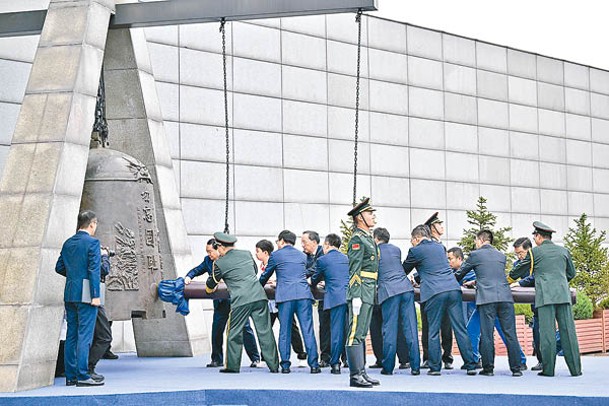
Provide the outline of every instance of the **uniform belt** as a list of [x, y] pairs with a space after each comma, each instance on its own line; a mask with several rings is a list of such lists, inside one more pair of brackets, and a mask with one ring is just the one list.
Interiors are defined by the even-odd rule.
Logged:
[[378, 273], [362, 271], [361, 270], [360, 275], [361, 277], [368, 278], [372, 279], [377, 280], [378, 274]]

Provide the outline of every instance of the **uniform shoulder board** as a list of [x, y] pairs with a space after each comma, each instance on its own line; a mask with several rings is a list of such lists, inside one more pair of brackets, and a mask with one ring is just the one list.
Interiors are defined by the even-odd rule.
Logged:
[[356, 243], [352, 244], [351, 248], [354, 250], [358, 250], [360, 249], [360, 245], [359, 243]]

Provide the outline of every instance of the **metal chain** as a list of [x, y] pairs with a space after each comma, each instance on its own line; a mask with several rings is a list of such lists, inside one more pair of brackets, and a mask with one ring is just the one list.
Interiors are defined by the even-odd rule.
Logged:
[[360, 72], [361, 50], [361, 21], [362, 11], [360, 8], [356, 15], [356, 22], [358, 26], [357, 60], [356, 87], [355, 114], [354, 148], [353, 192], [353, 199], [352, 203], [355, 207], [357, 195], [357, 177], [358, 155], [358, 142], [359, 120], [359, 107], [360, 85]]
[[105, 85], [103, 70], [103, 66], [102, 68], [100, 78], [96, 103], [95, 114], [95, 121], [93, 127], [93, 132], [97, 132], [99, 135], [102, 147], [108, 146], [108, 141], [107, 141], [109, 132], [106, 117], [106, 108]]
[[223, 82], [224, 100], [225, 122], [226, 157], [226, 183], [225, 206], [225, 220], [224, 233], [230, 233], [228, 220], [229, 204], [230, 173], [230, 166], [229, 168], [230, 156], [229, 131], [228, 99], [227, 88], [227, 74], [226, 51], [225, 25], [225, 21], [224, 17], [221, 21], [220, 30], [222, 37], [222, 49], [223, 71]]

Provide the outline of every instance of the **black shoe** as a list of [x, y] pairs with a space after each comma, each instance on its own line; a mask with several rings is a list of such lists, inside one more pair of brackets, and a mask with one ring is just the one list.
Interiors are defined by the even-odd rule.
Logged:
[[399, 368], [400, 369], [410, 369], [411, 366], [409, 362], [405, 362], [407, 363], [400, 363]]
[[475, 369], [483, 369], [482, 364], [482, 362], [480, 361], [478, 361], [475, 366]]
[[520, 370], [522, 371], [526, 371], [528, 368], [526, 364], [527, 363], [523, 363], [522, 365], [521, 363]]
[[302, 360], [306, 360], [308, 356], [307, 353], [300, 353], [297, 355], [297, 359]]
[[271, 369], [270, 372], [273, 373], [277, 373], [280, 371], [277, 369]]
[[416, 376], [420, 375], [420, 370], [411, 370], [411, 375]]
[[76, 382], [76, 386], [79, 387], [101, 386], [104, 385], [104, 381], [96, 381], [91, 378], [90, 378], [86, 380], [79, 380]]
[[310, 369], [310, 373], [312, 374], [316, 374], [321, 373], [321, 368], [319, 367], [313, 367]]
[[109, 350], [101, 357], [104, 359], [115, 360], [119, 358], [119, 356], [114, 353], [110, 350]]
[[385, 369], [381, 369], [380, 373], [383, 375], [393, 375], [393, 372], [391, 371], [386, 371]]
[[340, 363], [337, 363], [339, 364], [331, 365], [331, 374], [341, 374], [341, 370]]
[[468, 375], [472, 376], [477, 374], [476, 371], [476, 369], [469, 369], [471, 370], [467, 370], [467, 375]]
[[378, 369], [382, 368], [382, 364], [378, 361], [373, 364], [369, 366], [369, 368], [374, 369]]
[[250, 365], [251, 368], [257, 368], [260, 362], [259, 360], [254, 360]]
[[531, 371], [539, 371], [543, 370], [543, 364], [540, 362], [536, 364], [536, 365], [531, 368]]
[[282, 367], [281, 369], [281, 373], [284, 374], [289, 374], [291, 371], [289, 367], [286, 368]]
[[222, 364], [215, 361], [211, 361], [210, 363], [205, 366], [211, 368], [220, 367], [221, 365]]
[[98, 374], [93, 370], [92, 370], [88, 372], [88, 373], [92, 379], [98, 382], [104, 381], [104, 376], [100, 374]]
[[73, 379], [75, 380], [66, 380], [66, 386], [76, 386], [77, 384], [77, 380]]
[[438, 371], [429, 370], [427, 373], [427, 375], [434, 376], [440, 376], [442, 372]]
[[548, 375], [543, 373], [543, 371], [541, 372], [540, 373], [539, 371], [538, 376], [550, 377], [552, 377], [555, 375]]
[[363, 378], [374, 386], [380, 385], [380, 381], [379, 381], [368, 376], [365, 370], [364, 369], [361, 373], [361, 374]]
[[319, 363], [319, 368], [323, 368], [330, 367], [330, 366], [329, 362], [322, 360]]
[[518, 371], [512, 372], [512, 376], [515, 377], [522, 377], [523, 375], [522, 371], [520, 370]]
[[218, 371], [221, 373], [240, 373], [238, 372], [240, 371], [231, 369], [225, 368], [223, 368]]
[[448, 370], [452, 370], [453, 369], [453, 365], [452, 362], [445, 362], [444, 365], [444, 369]]
[[429, 365], [428, 361], [426, 359], [421, 366], [421, 369], [428, 369], [430, 368]]
[[365, 379], [363, 377], [361, 374], [357, 374], [359, 375], [354, 375], [350, 377], [350, 387], [367, 388], [372, 388], [373, 386], [372, 384]]
[[489, 376], [494, 376], [494, 374], [493, 370], [488, 370], [484, 369], [478, 373], [480, 374], [478, 375]]

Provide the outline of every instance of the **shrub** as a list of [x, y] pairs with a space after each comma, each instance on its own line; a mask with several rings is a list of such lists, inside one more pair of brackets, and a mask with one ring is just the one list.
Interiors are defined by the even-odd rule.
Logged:
[[573, 311], [574, 319], [577, 320], [591, 319], [593, 316], [594, 307], [592, 302], [590, 298], [582, 291], [577, 291], [577, 299], [576, 303], [573, 307]]
[[520, 303], [521, 304], [516, 304], [514, 305], [515, 315], [523, 315], [525, 316], [525, 320], [527, 324], [531, 322], [533, 316], [533, 312], [531, 308], [530, 304], [526, 304]]
[[609, 297], [607, 298], [606, 298], [600, 302], [599, 307], [603, 309], [609, 309]]

